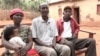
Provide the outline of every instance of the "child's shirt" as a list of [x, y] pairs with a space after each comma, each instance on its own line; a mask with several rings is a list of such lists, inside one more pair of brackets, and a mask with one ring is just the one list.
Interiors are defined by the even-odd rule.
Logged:
[[[27, 44], [20, 38], [22, 37], [15, 36], [17, 37], [12, 37], [9, 41], [12, 45], [13, 47], [13, 45], [17, 47], [23, 47]], [[12, 53], [15, 51], [12, 50], [8, 50]]]

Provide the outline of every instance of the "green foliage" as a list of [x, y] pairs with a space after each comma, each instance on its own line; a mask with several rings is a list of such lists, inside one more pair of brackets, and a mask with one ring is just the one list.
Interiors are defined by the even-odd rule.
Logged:
[[38, 8], [39, 4], [46, 2], [49, 2], [46, 0], [0, 0], [0, 8], [3, 9], [9, 9], [16, 8], [20, 8], [24, 10], [28, 10], [35, 11], [33, 10], [38, 11]]
[[21, 1], [22, 0], [1, 0], [2, 4], [2, 7], [0, 8], [5, 9], [9, 9], [19, 7], [20, 9], [20, 5], [22, 8], [23, 4]]
[[39, 11], [38, 10], [38, 8], [41, 3], [48, 2], [47, 0], [28, 0], [27, 3], [27, 7], [31, 10]]

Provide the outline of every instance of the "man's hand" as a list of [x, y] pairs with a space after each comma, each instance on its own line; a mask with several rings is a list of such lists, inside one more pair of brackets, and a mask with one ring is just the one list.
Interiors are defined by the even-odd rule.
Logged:
[[60, 42], [60, 44], [64, 44], [65, 43], [65, 39], [63, 37]]
[[46, 45], [44, 46], [52, 48], [52, 45]]
[[53, 44], [49, 45], [46, 45], [46, 47], [54, 48], [56, 46]]
[[73, 34], [72, 37], [76, 38], [78, 36], [75, 34]]
[[55, 44], [54, 44], [49, 45], [53, 48], [57, 45]]

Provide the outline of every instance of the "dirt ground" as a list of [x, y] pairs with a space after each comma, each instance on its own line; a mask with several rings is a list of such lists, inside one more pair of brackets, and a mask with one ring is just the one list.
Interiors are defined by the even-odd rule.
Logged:
[[[96, 47], [97, 51], [97, 56], [100, 56], [100, 27], [90, 27], [82, 26], [80, 29], [92, 32], [96, 33], [94, 36], [95, 41], [96, 39], [96, 45], [97, 49]], [[88, 36], [88, 34], [83, 32], [79, 32], [79, 38], [87, 38]], [[14, 23], [11, 21], [0, 21], [0, 25], [5, 25]], [[33, 21], [26, 19], [28, 20], [23, 20], [22, 23], [29, 23]], [[0, 48], [0, 56], [1, 54], [4, 50], [3, 48]], [[0, 33], [2, 31], [1, 27], [0, 29]], [[0, 39], [0, 43], [1, 45], [1, 41]]]

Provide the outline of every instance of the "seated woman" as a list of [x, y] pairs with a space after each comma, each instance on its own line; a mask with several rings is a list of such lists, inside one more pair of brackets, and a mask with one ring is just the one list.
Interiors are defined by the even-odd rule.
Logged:
[[[9, 41], [12, 45], [12, 46], [16, 46], [20, 48], [18, 49], [24, 48], [26, 44], [21, 38], [18, 33], [18, 29], [15, 27], [9, 27], [5, 29], [4, 32], [4, 36], [5, 40]], [[37, 52], [36, 51], [35, 49], [32, 49], [27, 52], [27, 56], [31, 55], [34, 56], [36, 54], [34, 53], [30, 54], [30, 52], [35, 52], [33, 51]], [[10, 50], [8, 49], [9, 52], [12, 53], [12, 56], [19, 56], [15, 53], [17, 52], [13, 50]], [[39, 56], [38, 53], [37, 55]]]
[[18, 49], [20, 48], [14, 45], [12, 47], [12, 44], [4, 38], [4, 32], [2, 35], [2, 42], [3, 46], [7, 48], [8, 49], [15, 50], [19, 56], [27, 55], [26, 54], [28, 50], [30, 50], [33, 44], [31, 31], [29, 26], [25, 25], [21, 25], [21, 21], [23, 20], [24, 15], [22, 10], [17, 8], [10, 11], [10, 17], [13, 22], [13, 25], [11, 25], [5, 26], [3, 30], [4, 30], [9, 27], [12, 27], [13, 26], [17, 28], [18, 30], [19, 35], [24, 42], [26, 43], [25, 47]]

